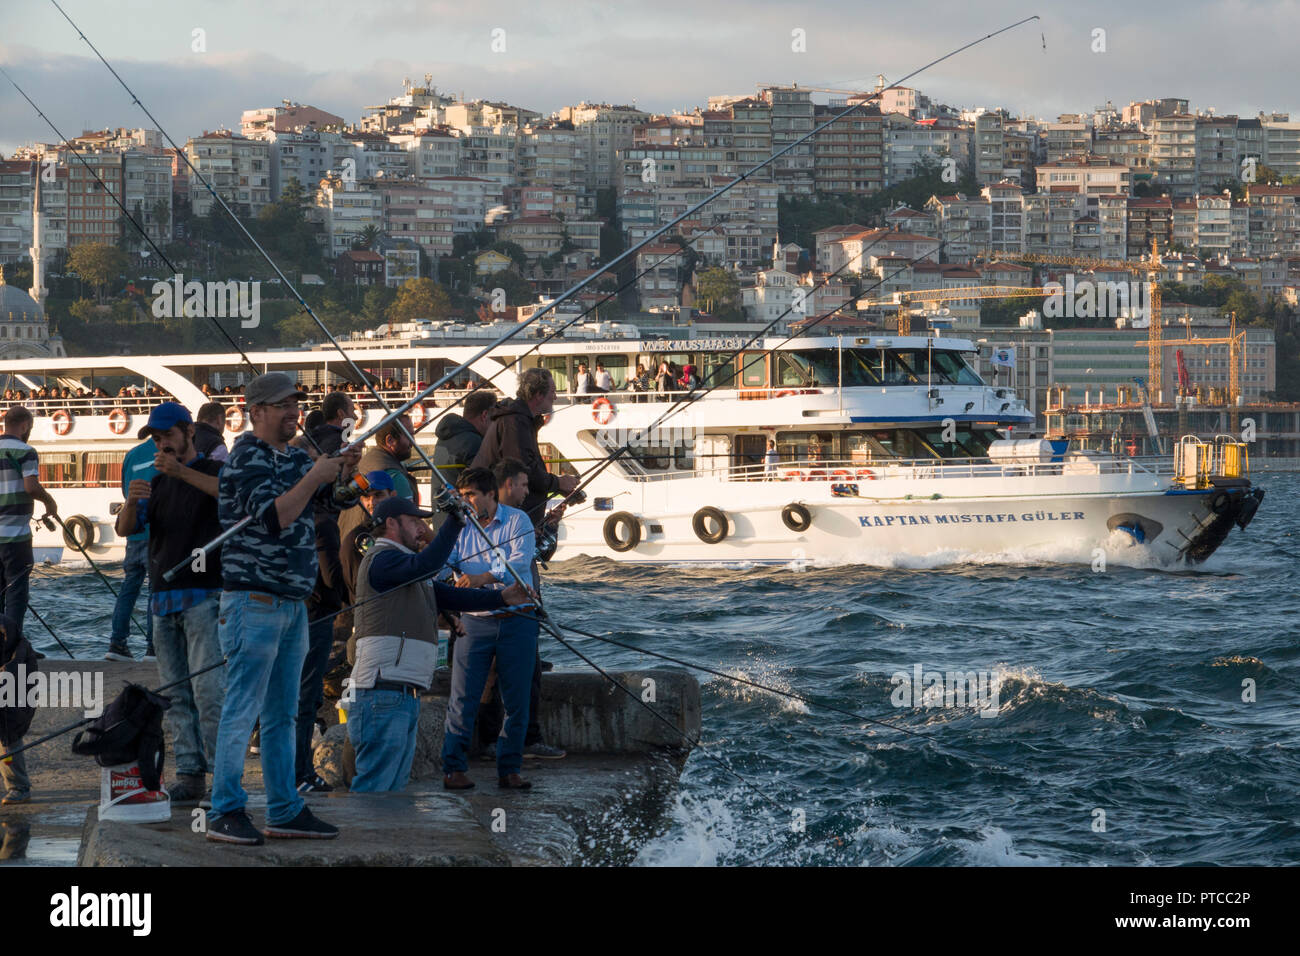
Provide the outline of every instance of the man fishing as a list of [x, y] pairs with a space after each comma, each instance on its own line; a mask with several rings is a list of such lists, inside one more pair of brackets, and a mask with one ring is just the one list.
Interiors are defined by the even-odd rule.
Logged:
[[431, 517], [406, 499], [395, 496], [379, 501], [374, 510], [375, 544], [364, 556], [359, 569], [354, 616], [356, 659], [351, 678], [356, 698], [349, 709], [347, 731], [356, 753], [356, 774], [350, 786], [353, 792], [400, 790], [407, 784], [414, 756], [420, 709], [419, 694], [430, 686], [438, 658], [438, 610], [485, 612], [532, 601], [527, 591], [516, 583], [502, 590], [459, 588], [433, 582], [430, 577], [442, 568], [464, 526], [461, 516], [452, 512], [434, 538], [424, 520]]
[[[164, 685], [176, 685], [168, 694], [173, 705], [164, 713], [173, 741], [177, 778], [167, 789], [177, 805], [196, 804], [206, 795], [206, 776], [212, 769], [225, 689], [224, 668], [211, 669], [192, 678], [187, 675], [221, 662], [222, 656], [217, 630], [222, 574], [220, 554], [207, 555], [202, 562], [184, 560], [221, 532], [217, 503], [221, 463], [200, 454], [194, 447], [195, 426], [186, 407], [174, 402], [164, 402], [153, 408], [139, 436], [151, 438], [157, 450], [153, 465], [156, 474], [150, 480], [132, 479], [125, 504], [117, 516], [115, 529], [119, 536], [146, 530], [151, 594], [150, 609], [160, 677]], [[163, 573], [180, 563], [183, 569], [169, 582]]]
[[297, 430], [299, 403], [307, 397], [288, 374], [273, 371], [251, 380], [244, 393], [253, 428], [237, 439], [219, 479], [219, 517], [227, 530], [247, 516], [253, 521], [225, 543], [222, 559], [223, 588], [218, 625], [222, 649], [228, 657], [226, 698], [218, 731], [209, 840], [257, 846], [265, 841], [245, 811], [247, 795], [242, 786], [245, 751], [253, 725], [260, 715], [260, 745], [267, 799], [265, 835], [272, 838], [334, 838], [339, 830], [315, 817], [297, 792], [294, 769], [296, 716], [302, 668], [307, 648], [307, 598], [317, 578], [312, 500], [319, 494], [330, 495], [335, 478], [352, 473], [360, 457], [355, 448], [315, 459], [288, 444]]

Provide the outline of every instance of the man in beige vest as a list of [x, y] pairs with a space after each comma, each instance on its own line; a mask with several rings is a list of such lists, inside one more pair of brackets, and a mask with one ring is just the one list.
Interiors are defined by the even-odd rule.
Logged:
[[354, 793], [402, 789], [408, 781], [413, 760], [419, 716], [419, 694], [430, 686], [437, 661], [438, 645], [437, 618], [439, 609], [455, 611], [490, 611], [532, 600], [525, 589], [516, 585], [500, 590], [452, 587], [431, 580], [444, 565], [464, 525], [459, 514], [451, 514], [429, 544], [419, 549], [431, 536], [425, 520], [431, 516], [403, 497], [392, 497], [379, 502], [372, 515], [377, 530], [375, 545], [367, 552], [358, 569], [354, 623], [356, 657], [351, 686], [354, 695], [346, 728], [356, 754], [356, 774], [350, 787]]

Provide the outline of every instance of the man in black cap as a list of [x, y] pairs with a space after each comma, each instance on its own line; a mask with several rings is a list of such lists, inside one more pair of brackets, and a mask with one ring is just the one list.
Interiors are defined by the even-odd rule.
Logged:
[[[179, 805], [199, 803], [206, 791], [206, 776], [213, 764], [225, 685], [222, 654], [217, 634], [218, 598], [222, 584], [220, 554], [192, 557], [201, 546], [222, 532], [217, 512], [218, 476], [222, 464], [198, 453], [194, 446], [195, 427], [187, 409], [174, 401], [156, 405], [139, 434], [152, 439], [158, 451], [153, 464], [156, 473], [151, 480], [134, 479], [129, 483], [127, 500], [117, 517], [115, 529], [120, 536], [148, 530], [148, 558], [151, 590], [150, 611], [161, 683], [172, 686], [167, 693], [173, 705], [164, 714], [172, 737], [178, 779], [167, 787], [173, 802]], [[164, 572], [191, 558], [171, 582], [164, 579]], [[209, 668], [204, 674], [188, 675]]]
[[227, 531], [246, 517], [252, 520], [225, 543], [222, 555], [223, 592], [220, 601], [219, 634], [228, 661], [226, 697], [218, 732], [209, 839], [251, 846], [265, 842], [245, 811], [247, 795], [241, 786], [245, 751], [254, 722], [260, 717], [260, 748], [267, 799], [265, 835], [274, 838], [334, 838], [339, 830], [314, 817], [297, 791], [294, 771], [296, 714], [307, 641], [306, 599], [317, 578], [312, 502], [318, 494], [332, 495], [332, 484], [341, 474], [350, 476], [360, 455], [351, 448], [336, 456], [320, 455], [313, 464], [308, 453], [288, 446], [297, 429], [300, 402], [307, 397], [286, 373], [272, 372], [253, 378], [244, 391], [253, 429], [238, 438], [220, 475], [218, 514]]
[[353, 698], [346, 727], [356, 753], [356, 774], [350, 787], [353, 792], [399, 790], [407, 784], [414, 755], [419, 715], [419, 694], [431, 684], [438, 654], [438, 611], [489, 611], [530, 601], [527, 591], [516, 584], [501, 590], [450, 587], [430, 580], [444, 565], [464, 525], [458, 514], [451, 514], [433, 539], [424, 520], [432, 516], [402, 497], [381, 500], [374, 509], [376, 543], [366, 554], [359, 567], [354, 615], [356, 659], [351, 678]]

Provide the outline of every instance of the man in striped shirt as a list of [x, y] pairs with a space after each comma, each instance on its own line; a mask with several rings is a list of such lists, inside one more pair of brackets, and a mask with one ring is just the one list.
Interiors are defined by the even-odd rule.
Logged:
[[53, 497], [41, 486], [37, 453], [27, 442], [33, 428], [33, 416], [25, 406], [13, 406], [4, 415], [4, 434], [0, 436], [0, 590], [0, 612], [13, 619], [21, 636], [29, 594], [29, 577], [33, 562], [31, 521], [34, 500], [40, 500], [45, 506], [47, 516], [57, 516], [57, 506]]

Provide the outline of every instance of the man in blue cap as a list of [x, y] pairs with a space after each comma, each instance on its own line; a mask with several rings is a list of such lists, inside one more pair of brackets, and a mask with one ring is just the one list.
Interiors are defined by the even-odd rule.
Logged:
[[441, 570], [464, 526], [459, 514], [451, 513], [435, 537], [425, 522], [432, 514], [420, 511], [410, 500], [395, 495], [376, 504], [373, 514], [375, 544], [362, 559], [356, 586], [357, 605], [354, 611], [356, 659], [352, 675], [353, 701], [349, 709], [348, 734], [356, 753], [356, 774], [351, 785], [352, 792], [399, 790], [407, 784], [413, 759], [419, 718], [419, 696], [431, 683], [438, 657], [438, 615], [440, 610], [485, 612], [530, 602], [529, 593], [517, 583], [500, 590], [455, 587], [431, 581], [433, 575]]
[[[174, 804], [197, 804], [206, 793], [206, 774], [212, 770], [225, 687], [222, 653], [217, 635], [218, 601], [222, 579], [219, 553], [192, 558], [205, 542], [222, 533], [217, 511], [218, 475], [222, 465], [196, 452], [193, 442], [195, 428], [188, 410], [176, 402], [164, 402], [153, 408], [140, 436], [148, 435], [158, 450], [152, 464], [156, 474], [148, 481], [136, 478], [129, 481], [127, 499], [115, 522], [118, 535], [146, 532], [151, 589], [150, 610], [161, 683], [174, 686], [167, 691], [172, 703], [165, 716], [173, 741], [177, 778], [168, 788]], [[192, 557], [172, 581], [165, 580], [164, 572]]]
[[[128, 637], [135, 604], [146, 580], [148, 569], [148, 530], [127, 534], [125, 555], [123, 561], [124, 580], [116, 598], [111, 624], [110, 645], [104, 659], [114, 661], [129, 661], [134, 660], [128, 646]], [[147, 484], [157, 473], [153, 463], [158, 451], [146, 425], [139, 433], [143, 441], [126, 453], [121, 470], [121, 484], [124, 498], [128, 496], [130, 483], [135, 480], [141, 480]], [[146, 647], [143, 660], [149, 661], [155, 659], [151, 613], [145, 615]]]

